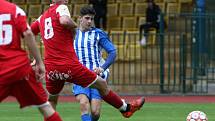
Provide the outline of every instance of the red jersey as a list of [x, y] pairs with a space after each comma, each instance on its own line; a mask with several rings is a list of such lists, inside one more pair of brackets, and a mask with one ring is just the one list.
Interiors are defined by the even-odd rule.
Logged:
[[78, 59], [75, 53], [73, 46], [73, 36], [70, 30], [66, 29], [65, 27], [60, 24], [59, 18], [64, 15], [71, 17], [67, 6], [62, 4], [63, 5], [61, 5], [54, 4], [50, 6], [48, 10], [46, 10], [33, 24], [32, 22], [31, 28], [34, 34], [36, 35], [40, 32], [45, 48], [45, 64], [60, 65], [67, 65], [75, 61], [78, 61]]
[[0, 6], [1, 4], [0, 11], [0, 84], [2, 84], [6, 83], [11, 80], [8, 79], [19, 80], [20, 78], [24, 78], [21, 76], [26, 74], [23, 72], [23, 68], [30, 66], [27, 54], [21, 47], [21, 44], [20, 39], [22, 35], [22, 33], [28, 29], [28, 25], [26, 21], [26, 15], [24, 11], [20, 8], [14, 4], [8, 2], [4, 0], [0, 0]]

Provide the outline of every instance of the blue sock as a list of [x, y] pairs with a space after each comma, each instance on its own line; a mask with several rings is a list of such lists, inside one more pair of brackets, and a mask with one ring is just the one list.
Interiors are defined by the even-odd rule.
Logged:
[[81, 117], [82, 121], [92, 121], [91, 118], [90, 114], [85, 114], [81, 115]]

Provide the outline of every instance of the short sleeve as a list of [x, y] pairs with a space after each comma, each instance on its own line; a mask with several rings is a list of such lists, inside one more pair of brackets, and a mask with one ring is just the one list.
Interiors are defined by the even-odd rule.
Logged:
[[16, 11], [15, 20], [14, 20], [17, 30], [21, 32], [22, 33], [28, 29], [30, 28], [26, 20], [26, 15], [24, 11], [20, 8], [17, 6], [16, 7]]
[[56, 12], [60, 15], [58, 16], [61, 16], [65, 15], [71, 17], [68, 7], [65, 5], [59, 5], [57, 9], [56, 8]]
[[37, 20], [31, 24], [31, 29], [34, 34], [35, 35], [36, 35], [40, 32], [39, 25], [39, 21]]

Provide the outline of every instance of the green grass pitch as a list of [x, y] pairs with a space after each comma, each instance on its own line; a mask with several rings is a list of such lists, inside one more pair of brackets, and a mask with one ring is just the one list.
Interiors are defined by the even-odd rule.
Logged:
[[[102, 111], [100, 121], [185, 121], [188, 113], [194, 110], [200, 110], [206, 113], [209, 120], [210, 121], [215, 121], [215, 114], [214, 116], [215, 103], [208, 103], [200, 104], [194, 103], [196, 104], [190, 103], [146, 103], [142, 109], [136, 113], [131, 118], [127, 119], [123, 118], [119, 112], [115, 109], [107, 104], [103, 103], [102, 107]], [[43, 121], [43, 119], [41, 115], [36, 108], [27, 108], [20, 110], [18, 104], [16, 103], [1, 103], [0, 108], [0, 121]], [[64, 121], [81, 121], [80, 118], [79, 104], [77, 103], [59, 103], [57, 109], [60, 114], [63, 118]]]

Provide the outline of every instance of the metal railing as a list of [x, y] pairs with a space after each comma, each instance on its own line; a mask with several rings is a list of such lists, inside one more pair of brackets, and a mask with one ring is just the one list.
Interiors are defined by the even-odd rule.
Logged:
[[[122, 45], [117, 45], [119, 57], [115, 64], [111, 68], [111, 75], [109, 83], [114, 87], [118, 86], [119, 91], [123, 90], [128, 92], [131, 90], [136, 93], [140, 94], [151, 93], [151, 94], [158, 93], [178, 93], [182, 94], [189, 93], [193, 94], [200, 93], [207, 93], [208, 89], [208, 83], [215, 82], [215, 73], [214, 57], [215, 53], [214, 48], [215, 42], [213, 41], [214, 39], [215, 32], [213, 27], [214, 23], [215, 16], [212, 14], [196, 15], [198, 14], [173, 14], [169, 15], [166, 15], [168, 20], [167, 23], [167, 28], [162, 30], [155, 34], [149, 33], [148, 37], [149, 36], [155, 36], [157, 42], [144, 46], [140, 46], [134, 37], [140, 36], [136, 33], [132, 33], [126, 32], [121, 35], [119, 34], [110, 34], [110, 36], [113, 41], [119, 41], [113, 38], [124, 38]], [[194, 25], [204, 21], [204, 26], [199, 26], [204, 28], [205, 32], [199, 33], [194, 29], [198, 29], [198, 25]], [[204, 34], [203, 40], [199, 40], [199, 34]], [[148, 39], [147, 41], [153, 41]]]

